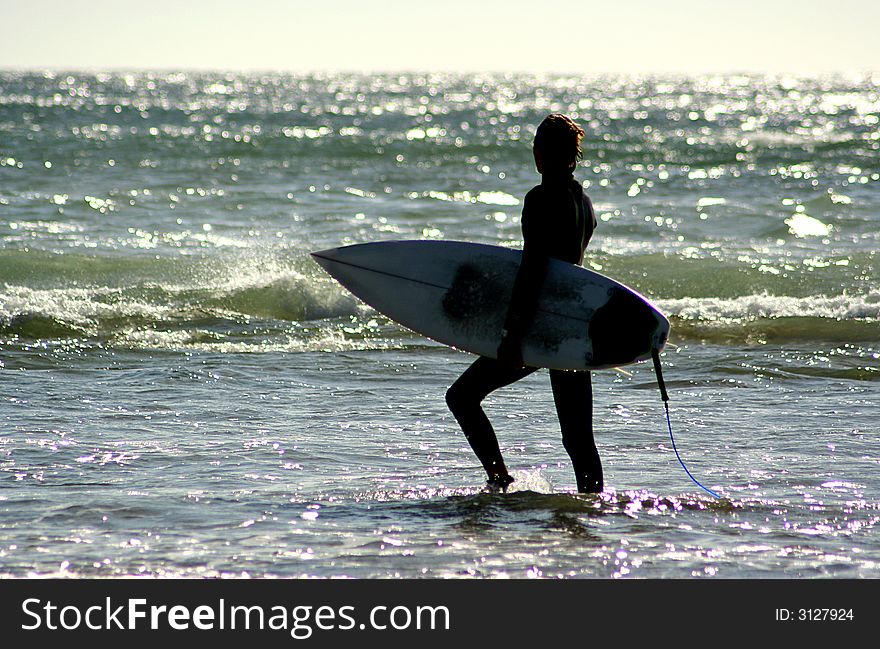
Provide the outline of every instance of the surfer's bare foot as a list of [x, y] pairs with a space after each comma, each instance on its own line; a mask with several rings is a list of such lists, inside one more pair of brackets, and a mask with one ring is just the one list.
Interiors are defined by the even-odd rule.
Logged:
[[489, 493], [506, 493], [508, 487], [514, 480], [511, 476], [507, 475], [502, 477], [500, 476], [487, 480], [485, 491]]

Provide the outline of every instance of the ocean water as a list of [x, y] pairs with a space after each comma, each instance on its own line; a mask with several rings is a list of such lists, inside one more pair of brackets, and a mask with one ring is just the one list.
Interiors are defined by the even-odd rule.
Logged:
[[[165, 72], [20, 72], [0, 71], [0, 577], [94, 577], [135, 576], [522, 578], [880, 578], [880, 362], [880, 76], [567, 77], [516, 75], [385, 74], [372, 76]], [[595, 428], [608, 486], [603, 495], [579, 495], [559, 435], [546, 371], [491, 396], [486, 405], [517, 483], [507, 495], [482, 494], [483, 473], [444, 404], [444, 392], [473, 358], [404, 330], [358, 302], [312, 263], [309, 251], [358, 242], [411, 238], [450, 239], [519, 247], [521, 198], [538, 180], [529, 151], [536, 124], [553, 110], [569, 113], [588, 130], [578, 176], [595, 203], [600, 221], [584, 263], [649, 295], [670, 317], [673, 332], [663, 357], [677, 447], [694, 476], [723, 497], [717, 500], [690, 481], [675, 457], [650, 363], [594, 374]]]

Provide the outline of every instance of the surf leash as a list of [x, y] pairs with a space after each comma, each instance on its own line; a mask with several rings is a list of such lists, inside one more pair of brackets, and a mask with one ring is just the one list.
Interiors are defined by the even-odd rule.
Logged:
[[658, 349], [653, 347], [652, 354], [654, 368], [665, 409], [668, 429], [674, 452], [679, 462], [686, 473], [695, 484], [708, 493], [718, 499], [722, 499], [719, 494], [700, 483], [691, 473], [683, 461], [677, 449], [674, 438], [671, 423], [669, 407], [668, 403], [669, 399], [662, 373]]

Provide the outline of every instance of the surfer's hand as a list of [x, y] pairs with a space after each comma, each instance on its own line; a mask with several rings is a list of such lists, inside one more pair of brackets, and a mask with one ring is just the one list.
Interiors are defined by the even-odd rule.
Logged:
[[505, 336], [498, 347], [497, 352], [498, 361], [503, 365], [514, 368], [520, 368], [524, 367], [522, 355], [522, 345], [520, 340], [510, 336]]

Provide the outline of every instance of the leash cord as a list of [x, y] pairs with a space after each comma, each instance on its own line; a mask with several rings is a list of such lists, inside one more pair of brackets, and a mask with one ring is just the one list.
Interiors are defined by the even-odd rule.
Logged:
[[677, 449], [674, 438], [671, 423], [669, 407], [668, 403], [669, 399], [662, 373], [659, 356], [659, 350], [655, 348], [652, 351], [652, 357], [655, 371], [664, 404], [669, 435], [672, 443], [673, 449], [680, 464], [690, 479], [699, 487], [714, 497], [720, 499], [721, 495], [701, 484], [691, 473], [683, 461]]

